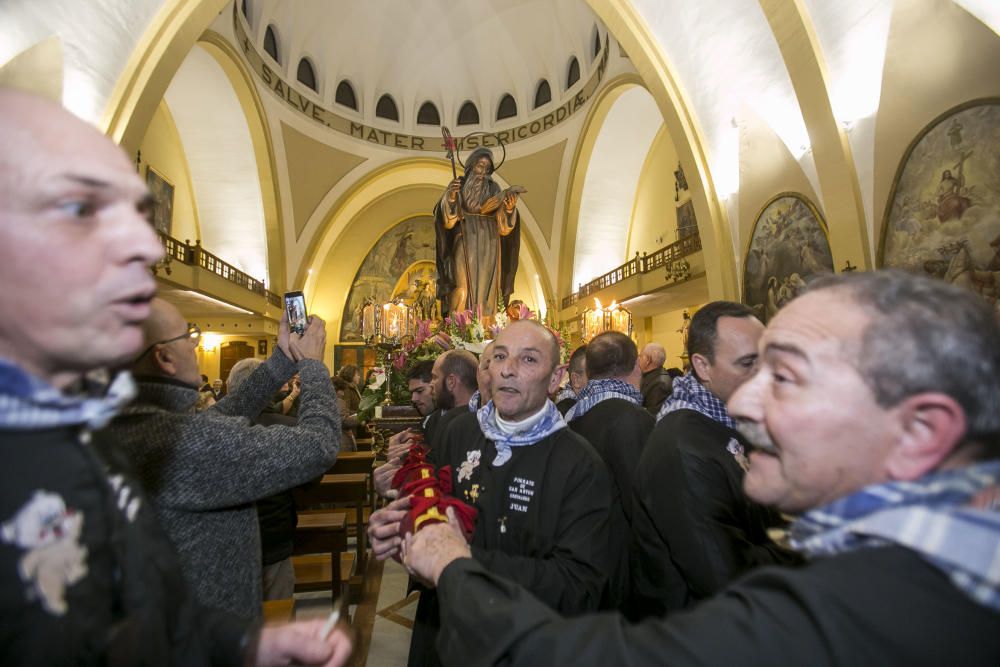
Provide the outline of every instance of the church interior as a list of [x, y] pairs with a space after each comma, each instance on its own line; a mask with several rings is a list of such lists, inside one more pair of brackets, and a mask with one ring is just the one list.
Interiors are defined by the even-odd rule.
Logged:
[[[924, 272], [977, 291], [994, 304], [1000, 301], [1000, 143], [1000, 4], [994, 0], [487, 0], [396, 2], [389, 0], [141, 0], [76, 3], [57, 0], [4, 0], [0, 5], [0, 81], [34, 90], [56, 100], [120, 144], [156, 198], [153, 220], [167, 253], [154, 269], [160, 294], [202, 331], [198, 366], [211, 383], [244, 357], [267, 358], [275, 348], [286, 292], [302, 291], [307, 312], [327, 322], [325, 362], [331, 373], [350, 363], [365, 372], [381, 363], [366, 310], [403, 302], [414, 319], [440, 319], [442, 306], [432, 297], [440, 277], [434, 208], [475, 149], [490, 149], [499, 188], [520, 188], [516, 206], [520, 244], [509, 302], [516, 301], [562, 333], [570, 346], [587, 337], [595, 316], [629, 333], [639, 347], [655, 341], [667, 349], [666, 367], [685, 368], [685, 322], [701, 305], [719, 299], [744, 302], [765, 321], [814, 276], [895, 267]], [[403, 664], [411, 619], [404, 571], [391, 562], [371, 565], [351, 607], [355, 620], [368, 622], [365, 650], [370, 665]], [[329, 593], [307, 593], [297, 600], [299, 614], [328, 609]]]

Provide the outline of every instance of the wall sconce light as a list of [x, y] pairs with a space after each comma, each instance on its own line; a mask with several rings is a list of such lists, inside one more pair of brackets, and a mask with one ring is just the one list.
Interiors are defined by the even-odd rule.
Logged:
[[220, 334], [210, 333], [203, 333], [201, 336], [201, 347], [204, 352], [214, 352], [220, 348], [222, 341], [222, 337]]

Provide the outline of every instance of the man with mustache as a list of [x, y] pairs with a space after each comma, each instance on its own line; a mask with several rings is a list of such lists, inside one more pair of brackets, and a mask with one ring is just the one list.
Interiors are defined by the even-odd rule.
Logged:
[[619, 617], [599, 616], [565, 620], [519, 587], [477, 564], [452, 525], [431, 526], [406, 541], [406, 565], [437, 584], [442, 613], [441, 646], [446, 665], [572, 664], [576, 665], [751, 664], [828, 665], [885, 664], [928, 665], [996, 665], [1000, 660], [1000, 578], [996, 566], [1000, 537], [997, 487], [1000, 481], [1000, 325], [994, 311], [975, 293], [920, 275], [888, 271], [844, 274], [821, 279], [777, 314], [761, 338], [759, 372], [732, 395], [728, 408], [754, 443], [744, 489], [754, 500], [800, 516], [791, 528], [792, 545], [810, 559], [800, 568], [762, 567], [688, 612], [627, 626]]
[[499, 297], [506, 304], [512, 291], [517, 268], [520, 239], [519, 213], [516, 208], [519, 187], [502, 191], [491, 175], [494, 169], [493, 155], [488, 148], [480, 147], [471, 152], [464, 165], [465, 174], [451, 182], [435, 207], [436, 247], [438, 297], [441, 301], [442, 317], [453, 311], [470, 310], [488, 316], [494, 315]]
[[[522, 584], [551, 609], [570, 615], [597, 610], [611, 565], [608, 554], [609, 509], [613, 501], [610, 477], [600, 457], [585, 440], [570, 430], [548, 395], [560, 384], [558, 341], [548, 329], [533, 320], [518, 320], [503, 330], [495, 340], [490, 367], [492, 400], [477, 411], [475, 419], [455, 419], [432, 456], [434, 464], [451, 466], [454, 496], [476, 508], [478, 513], [470, 551], [484, 568]], [[433, 590], [422, 592], [411, 643], [409, 665], [430, 666], [440, 662], [434, 643], [440, 624], [436, 594]], [[407, 496], [373, 514], [368, 528], [374, 554], [383, 559], [400, 553], [399, 523], [409, 508]]]
[[741, 489], [747, 462], [744, 442], [724, 404], [756, 372], [757, 345], [764, 328], [746, 305], [718, 300], [699, 309], [690, 321], [687, 349], [692, 369], [674, 382], [672, 394], [661, 406], [657, 423], [636, 466], [632, 521], [630, 614], [635, 618], [672, 613], [714, 594], [739, 575], [758, 565], [799, 562], [796, 556], [777, 546], [768, 536], [767, 529], [782, 522], [777, 514], [748, 499]]

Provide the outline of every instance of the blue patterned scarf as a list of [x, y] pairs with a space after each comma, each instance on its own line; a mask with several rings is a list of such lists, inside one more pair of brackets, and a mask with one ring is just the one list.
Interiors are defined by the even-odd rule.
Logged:
[[617, 378], [591, 379], [579, 393], [577, 402], [566, 412], [565, 419], [568, 422], [576, 418], [582, 417], [585, 413], [598, 404], [606, 400], [617, 398], [625, 400], [637, 405], [641, 405], [642, 395], [640, 391], [632, 385]]
[[479, 409], [481, 400], [481, 394], [477, 389], [470, 398], [468, 405], [470, 412], [475, 412]]
[[867, 548], [895, 544], [915, 551], [928, 562], [945, 573], [957, 587], [978, 603], [1000, 612], [1000, 570], [997, 559], [1000, 552], [1000, 511], [995, 505], [989, 509], [978, 509], [968, 504], [977, 493], [1000, 483], [1000, 461], [995, 460], [961, 469], [938, 471], [913, 482], [890, 482], [869, 487], [804, 514], [791, 527], [792, 546], [810, 556], [825, 556]]
[[0, 358], [0, 428], [16, 430], [32, 430], [77, 425], [85, 425], [94, 430], [103, 428], [121, 408], [135, 396], [136, 390], [129, 372], [120, 373], [109, 383], [101, 382], [89, 377], [83, 384], [81, 391], [75, 394], [66, 394], [8, 361]]
[[732, 429], [736, 429], [737, 425], [735, 421], [729, 414], [723, 402], [702, 385], [690, 371], [681, 377], [673, 380], [672, 393], [663, 404], [657, 416], [657, 421], [661, 420], [665, 415], [680, 409], [689, 409], [700, 413]]
[[531, 445], [567, 426], [565, 420], [551, 400], [546, 400], [541, 419], [532, 423], [525, 431], [517, 431], [512, 434], [505, 434], [497, 424], [495, 407], [492, 400], [477, 411], [477, 417], [484, 435], [488, 439], [494, 442], [497, 452], [493, 465], [498, 467], [504, 465], [512, 456], [511, 448]]

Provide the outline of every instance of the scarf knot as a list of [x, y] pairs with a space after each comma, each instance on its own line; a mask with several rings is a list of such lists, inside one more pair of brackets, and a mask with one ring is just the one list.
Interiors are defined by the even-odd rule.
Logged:
[[792, 546], [810, 556], [825, 556], [893, 544], [908, 548], [945, 573], [955, 586], [978, 603], [1000, 612], [1000, 570], [995, 562], [1000, 550], [1000, 511], [994, 506], [989, 509], [979, 509], [969, 504], [978, 493], [1000, 484], [1000, 461], [991, 461], [961, 469], [934, 472], [914, 481], [895, 481], [871, 486], [802, 515], [791, 527]]
[[641, 405], [642, 395], [640, 391], [632, 385], [617, 378], [591, 379], [579, 393], [577, 402], [567, 411], [565, 418], [567, 422], [580, 417], [600, 403], [607, 400], [617, 398], [625, 400], [635, 405]]
[[731, 417], [722, 401], [701, 384], [691, 371], [681, 377], [674, 379], [672, 393], [663, 404], [657, 416], [657, 421], [661, 420], [665, 415], [680, 409], [689, 409], [700, 413], [730, 428], [735, 430], [737, 426], [735, 420]]
[[531, 445], [567, 426], [565, 420], [551, 400], [546, 400], [541, 416], [536, 420], [528, 419], [532, 422], [523, 430], [518, 430], [508, 434], [497, 424], [497, 412], [492, 400], [477, 411], [477, 417], [484, 435], [488, 439], [494, 442], [497, 452], [493, 465], [498, 467], [504, 465], [512, 456], [511, 448]]

